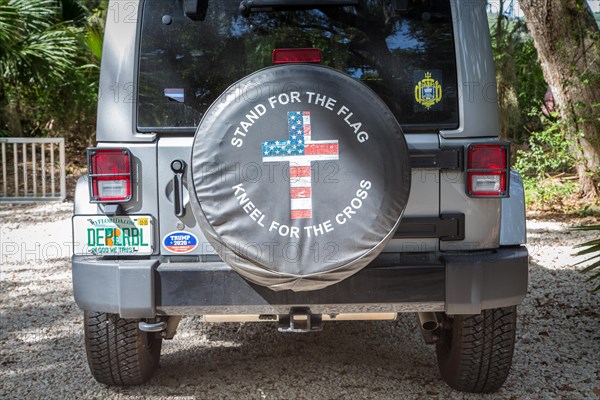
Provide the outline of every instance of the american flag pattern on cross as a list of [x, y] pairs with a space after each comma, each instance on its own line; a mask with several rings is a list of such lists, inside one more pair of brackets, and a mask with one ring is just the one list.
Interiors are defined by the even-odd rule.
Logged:
[[323, 140], [315, 141], [311, 140], [311, 129], [310, 112], [288, 112], [288, 122], [289, 140], [266, 141], [262, 143], [263, 162], [290, 162], [290, 187], [291, 209], [291, 219], [305, 219], [312, 218], [312, 186], [311, 163], [314, 161], [339, 160], [339, 148], [337, 140]]

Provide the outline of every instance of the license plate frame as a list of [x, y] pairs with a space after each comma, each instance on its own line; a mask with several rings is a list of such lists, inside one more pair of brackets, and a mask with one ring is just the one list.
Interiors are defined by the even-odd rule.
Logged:
[[121, 215], [117, 216], [95, 215], [80, 215], [72, 217], [74, 255], [101, 256], [137, 256], [153, 254], [155, 249], [154, 220], [151, 215]]

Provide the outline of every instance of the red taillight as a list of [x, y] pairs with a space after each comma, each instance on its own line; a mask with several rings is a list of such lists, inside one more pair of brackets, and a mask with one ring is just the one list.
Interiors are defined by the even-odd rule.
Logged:
[[88, 149], [88, 163], [92, 202], [103, 202], [112, 203], [125, 202], [131, 200], [131, 156], [129, 151], [125, 149]]
[[273, 50], [272, 59], [274, 64], [303, 63], [321, 63], [321, 53], [320, 49], [316, 48], [292, 48], [290, 49], [277, 49]]
[[509, 175], [509, 146], [506, 144], [482, 144], [468, 146], [467, 163], [467, 192], [470, 197], [508, 197], [509, 193], [508, 189], [509, 185], [508, 179]]

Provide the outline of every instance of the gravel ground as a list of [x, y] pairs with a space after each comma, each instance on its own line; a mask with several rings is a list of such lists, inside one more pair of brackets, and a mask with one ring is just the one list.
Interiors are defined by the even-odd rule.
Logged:
[[531, 256], [529, 295], [519, 309], [519, 326], [513, 369], [504, 387], [495, 395], [475, 396], [452, 392], [440, 379], [433, 347], [425, 345], [418, 332], [415, 315], [404, 315], [396, 322], [344, 322], [328, 324], [321, 333], [301, 335], [278, 334], [271, 324], [202, 324], [195, 318], [185, 318], [174, 341], [164, 342], [160, 368], [152, 382], [140, 387], [120, 389], [108, 388], [95, 382], [88, 371], [83, 344], [82, 314], [72, 300], [69, 255], [71, 203], [37, 206], [0, 207], [0, 316], [0, 399], [42, 398], [187, 399], [415, 399], [427, 398], [460, 399], [482, 398], [497, 399], [600, 399], [600, 293], [593, 294], [574, 264], [572, 246], [592, 237], [587, 233], [565, 231], [568, 225], [581, 221], [565, 222], [530, 220], [528, 224]]

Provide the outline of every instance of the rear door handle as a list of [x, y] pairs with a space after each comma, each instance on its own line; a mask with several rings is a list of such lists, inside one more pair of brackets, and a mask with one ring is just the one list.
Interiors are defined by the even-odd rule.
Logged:
[[174, 160], [171, 164], [171, 168], [174, 173], [173, 183], [175, 215], [179, 218], [185, 217], [185, 209], [183, 191], [183, 176], [185, 172], [186, 167], [186, 163], [182, 160]]

